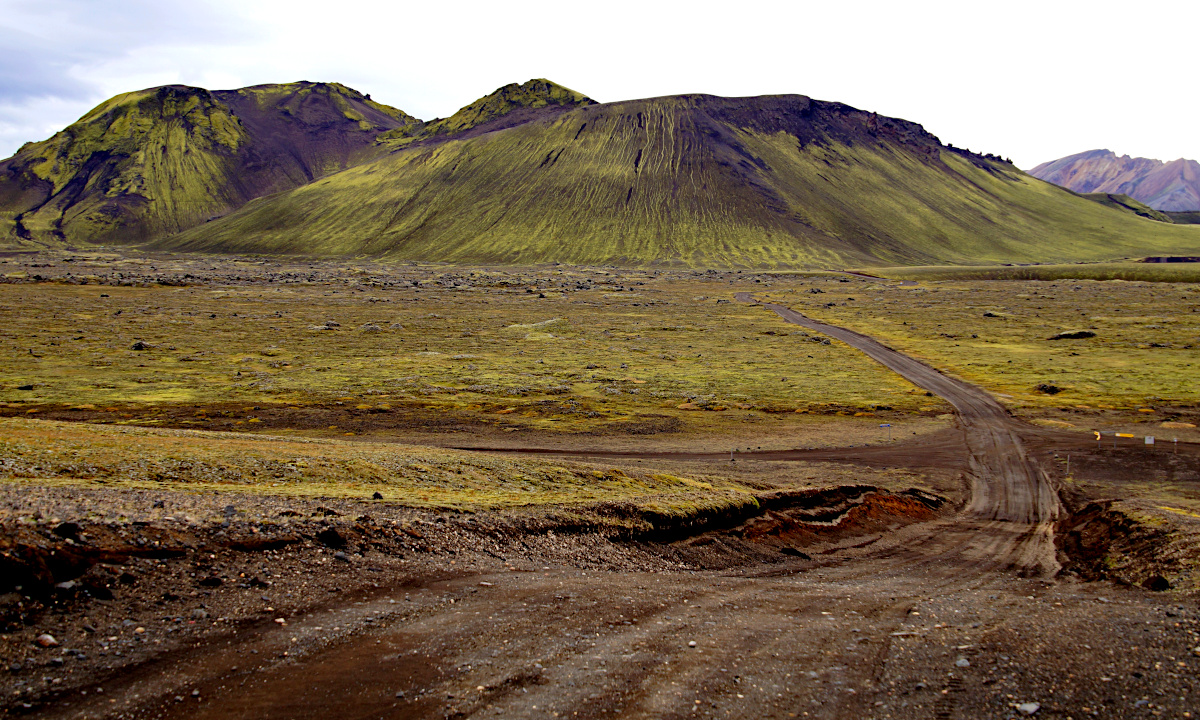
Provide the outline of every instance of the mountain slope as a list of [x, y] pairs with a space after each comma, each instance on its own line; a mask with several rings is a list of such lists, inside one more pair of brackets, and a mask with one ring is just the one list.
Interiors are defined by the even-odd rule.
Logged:
[[1093, 150], [1041, 164], [1030, 170], [1028, 174], [1081, 193], [1098, 193], [1123, 194], [1141, 202], [1156, 210], [1178, 212], [1200, 211], [1200, 164], [1193, 160], [1180, 159], [1165, 163], [1154, 159], [1119, 156], [1108, 150]]
[[223, 219], [158, 242], [157, 247], [192, 250], [334, 254], [364, 253], [433, 261], [531, 263], [543, 262], [781, 266], [1078, 260], [1200, 248], [1200, 233], [1111, 209], [1025, 175], [1007, 163], [947, 148], [916, 124], [800, 96], [733, 98], [690, 95], [578, 107], [497, 131], [413, 145], [281, 195], [256, 201]]
[[416, 119], [340, 85], [304, 82], [215, 92], [186, 86], [168, 86], [120, 95], [104, 103], [47, 141], [26, 144], [11, 158], [0, 163], [0, 205], [12, 236], [37, 243], [70, 242], [133, 242], [184, 229], [231, 210], [256, 197], [296, 187], [376, 154], [375, 139], [381, 132], [417, 123]]
[[1126, 195], [1107, 193], [1083, 193], [1083, 197], [1106, 206], [1160, 222], [1171, 223], [1175, 221], [1166, 213], [1158, 211]]

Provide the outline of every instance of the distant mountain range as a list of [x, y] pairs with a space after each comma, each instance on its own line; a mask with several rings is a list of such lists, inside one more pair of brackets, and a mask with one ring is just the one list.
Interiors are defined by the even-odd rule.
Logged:
[[1174, 212], [1200, 212], [1200, 163], [1194, 160], [1180, 159], [1165, 163], [1155, 159], [1118, 156], [1110, 150], [1092, 150], [1042, 164], [1028, 171], [1030, 175], [1081, 193], [1102, 193], [1126, 195], [1156, 210]]
[[685, 95], [601, 104], [548, 80], [503, 86], [445, 119], [423, 121], [341, 85], [305, 82], [221, 91], [170, 85], [115, 97], [46, 141], [27, 144], [0, 166], [0, 243], [32, 247], [82, 243], [139, 244], [166, 250], [376, 256], [425, 261], [529, 264], [547, 262], [776, 267], [1085, 260], [1137, 255], [1200, 254], [1200, 229], [1152, 221], [1153, 213], [1131, 201], [1094, 202], [1030, 177], [1000, 158], [946, 146], [916, 123], [796, 95], [737, 98]]

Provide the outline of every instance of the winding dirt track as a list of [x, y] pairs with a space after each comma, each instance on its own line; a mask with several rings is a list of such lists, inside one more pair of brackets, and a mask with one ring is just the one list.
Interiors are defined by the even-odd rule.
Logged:
[[[1008, 523], [1021, 528], [1026, 538], [1008, 550], [1011, 564], [1026, 571], [1050, 577], [1058, 571], [1053, 542], [1053, 525], [1063, 510], [1058, 495], [1046, 474], [1028, 455], [1018, 433], [1019, 425], [996, 400], [979, 388], [947, 376], [921, 362], [894, 350], [865, 335], [847, 329], [818, 322], [781, 305], [766, 302], [765, 306], [787, 321], [821, 333], [850, 345], [917, 385], [943, 398], [956, 408], [968, 444], [972, 484], [971, 499], [965, 515], [974, 520]], [[737, 293], [737, 299], [744, 302], [758, 302], [748, 293]], [[1008, 535], [1014, 529], [998, 525], [991, 528]]]
[[[115, 713], [148, 718], [436, 717], [575, 718], [846, 718], [1009, 717], [1025, 688], [987, 684], [953, 664], [1012, 623], [1056, 610], [1033, 597], [1054, 590], [1046, 582], [1057, 570], [1051, 529], [1061, 507], [1050, 480], [1025, 453], [1016, 422], [986, 393], [852, 331], [815, 322], [783, 306], [765, 305], [783, 319], [850, 344], [957, 407], [969, 452], [972, 500], [953, 518], [899, 528], [856, 548], [842, 548], [813, 562], [804, 559], [725, 571], [607, 572], [560, 566], [522, 572], [496, 571], [381, 589], [379, 597], [338, 605], [290, 621], [287, 628], [270, 627], [169, 658], [101, 698], [47, 715], [82, 718]], [[362, 631], [332, 645], [318, 642], [323, 628], [372, 617]], [[1036, 657], [1027, 645], [1025, 673], [1058, 662]], [[186, 700], [194, 687], [203, 701]]]

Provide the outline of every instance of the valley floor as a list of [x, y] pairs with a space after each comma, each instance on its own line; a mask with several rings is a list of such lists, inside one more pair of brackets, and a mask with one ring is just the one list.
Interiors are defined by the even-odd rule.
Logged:
[[[1094, 417], [1117, 426], [1175, 423], [1179, 446], [1100, 443], [1031, 390], [1020, 412], [1056, 422], [1033, 425], [1013, 417], [985, 391], [854, 333], [801, 316], [787, 302], [755, 307], [756, 294], [711, 307], [757, 329], [758, 365], [673, 367], [687, 349], [717, 352], [733, 340], [714, 318], [686, 347], [662, 321], [688, 304], [700, 282], [735, 300], [728, 278], [639, 278], [672, 304], [661, 312], [622, 304], [624, 342], [660, 356], [637, 373], [598, 353], [598, 327], [529, 329], [526, 292], [485, 296], [508, 305], [491, 325], [466, 331], [487, 338], [460, 369], [421, 364], [409, 384], [365, 365], [357, 387], [293, 384], [277, 357], [336, 368], [335, 330], [319, 330], [302, 353], [231, 331], [224, 346], [138, 322], [155, 348], [174, 343], [170, 363], [135, 350], [50, 353], [72, 341], [31, 331], [8, 342], [57, 365], [5, 363], [32, 391], [4, 385], [6, 418], [0, 419], [0, 573], [4, 578], [0, 714], [44, 717], [655, 717], [955, 718], [1193, 716], [1200, 651], [1200, 448], [1186, 426], [1196, 413], [1189, 396], [1146, 408], [1112, 402]], [[865, 402], [813, 369], [788, 379], [778, 368], [817, 346], [887, 401]], [[529, 361], [502, 348], [515, 319], [523, 343], [567, 338], [536, 358], [556, 366], [547, 373], [521, 365], [526, 396], [503, 396], [504, 370]], [[121, 401], [127, 374], [161, 382], [182, 356], [211, 363], [173, 376], [171, 395]], [[239, 385], [241, 342], [264, 346], [255, 386]], [[60, 280], [17, 285], [21, 302], [47, 302], [54, 290], [79, 291]], [[405, 338], [435, 347], [464, 340], [456, 331]], [[902, 384], [880, 364], [851, 365], [860, 350], [906, 376]], [[472, 390], [466, 375], [483, 371], [497, 378]], [[1033, 343], [1011, 322], [1005, 344]], [[154, 309], [130, 297], [118, 316]], [[734, 383], [738, 397], [698, 392]], [[453, 417], [453, 422], [422, 428], [417, 418]], [[248, 300], [236, 313], [275, 314]], [[89, 279], [84, 292], [116, 296]], [[580, 431], [567, 435], [556, 425], [577, 420]], [[1175, 320], [1172, 344], [1191, 331]]]

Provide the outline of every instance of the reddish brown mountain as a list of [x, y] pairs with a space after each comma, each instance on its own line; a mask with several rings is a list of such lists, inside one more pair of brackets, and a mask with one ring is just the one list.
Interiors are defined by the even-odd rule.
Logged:
[[1200, 164], [1193, 160], [1180, 159], [1165, 163], [1154, 159], [1119, 156], [1108, 150], [1092, 150], [1042, 164], [1028, 171], [1030, 175], [1081, 193], [1103, 193], [1127, 195], [1157, 210], [1176, 212], [1200, 211]]

